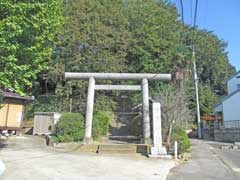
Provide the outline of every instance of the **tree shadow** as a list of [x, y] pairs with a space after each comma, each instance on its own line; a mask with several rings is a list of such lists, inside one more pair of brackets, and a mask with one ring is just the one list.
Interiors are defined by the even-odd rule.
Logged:
[[8, 140], [0, 138], [0, 150], [1, 150], [7, 147], [8, 146], [7, 141]]

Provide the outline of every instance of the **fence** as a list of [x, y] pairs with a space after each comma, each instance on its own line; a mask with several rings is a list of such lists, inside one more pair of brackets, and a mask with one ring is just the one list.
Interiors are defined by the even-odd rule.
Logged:
[[224, 121], [223, 124], [223, 128], [239, 129], [240, 129], [240, 120], [233, 120], [231, 121]]
[[232, 142], [240, 142], [240, 120], [237, 120], [233, 121], [224, 121], [221, 126], [218, 122], [216, 122], [208, 124], [203, 124], [202, 129], [203, 139], [213, 140], [217, 141]]

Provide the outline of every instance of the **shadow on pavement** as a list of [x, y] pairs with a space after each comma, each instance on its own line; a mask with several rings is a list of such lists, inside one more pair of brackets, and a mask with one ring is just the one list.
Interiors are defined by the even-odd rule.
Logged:
[[7, 140], [4, 139], [0, 139], [0, 150], [2, 150], [2, 149], [7, 147]]

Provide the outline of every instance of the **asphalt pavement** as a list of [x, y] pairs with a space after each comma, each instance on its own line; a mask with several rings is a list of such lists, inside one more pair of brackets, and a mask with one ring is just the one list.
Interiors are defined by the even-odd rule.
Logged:
[[191, 140], [192, 146], [192, 157], [190, 161], [180, 165], [172, 169], [169, 174], [167, 180], [240, 180], [240, 177], [238, 172], [240, 167], [240, 150], [222, 150], [218, 147], [220, 147], [220, 143], [218, 143], [207, 141], [194, 139]]

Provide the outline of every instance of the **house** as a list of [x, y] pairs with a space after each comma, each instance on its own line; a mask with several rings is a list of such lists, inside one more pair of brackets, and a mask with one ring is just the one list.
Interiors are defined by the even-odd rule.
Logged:
[[26, 104], [33, 100], [33, 98], [28, 96], [23, 97], [13, 92], [2, 91], [1, 93], [3, 97], [3, 99], [0, 105], [0, 131], [1, 133], [6, 132], [4, 133], [9, 132], [9, 133], [14, 132], [18, 134], [21, 130], [23, 117], [24, 107]]
[[215, 116], [218, 120], [218, 118], [222, 118], [222, 125], [227, 128], [240, 128], [240, 71], [238, 71], [238, 72], [232, 75], [227, 81], [227, 87], [228, 95], [220, 100], [216, 106], [215, 107]]

